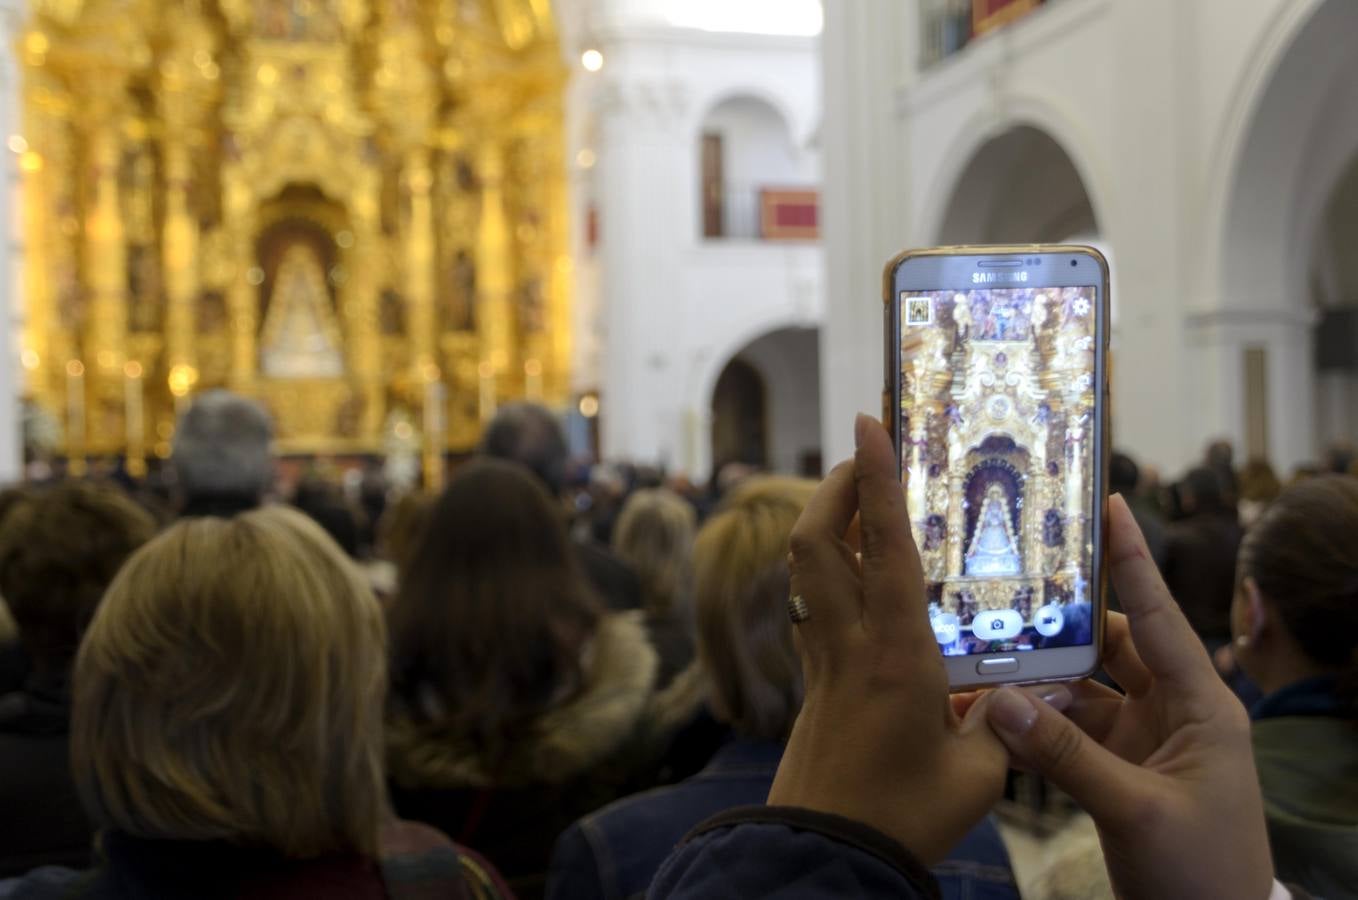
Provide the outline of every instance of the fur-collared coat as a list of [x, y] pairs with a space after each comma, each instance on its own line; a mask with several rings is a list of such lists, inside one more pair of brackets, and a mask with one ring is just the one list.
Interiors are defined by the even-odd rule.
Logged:
[[387, 725], [388, 769], [395, 807], [402, 817], [426, 822], [491, 859], [522, 898], [542, 894], [551, 849], [557, 835], [577, 818], [616, 798], [631, 778], [645, 740], [643, 715], [652, 700], [657, 668], [657, 655], [648, 640], [639, 611], [606, 615], [598, 626], [581, 690], [540, 717], [525, 738], [498, 759], [486, 759], [469, 746], [398, 713]]

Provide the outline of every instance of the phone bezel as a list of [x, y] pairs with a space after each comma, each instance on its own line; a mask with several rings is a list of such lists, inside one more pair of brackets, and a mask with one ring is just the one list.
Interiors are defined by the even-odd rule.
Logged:
[[[1106, 260], [1096, 248], [1082, 245], [971, 245], [905, 251], [889, 261], [884, 270], [883, 289], [885, 324], [884, 420], [890, 429], [900, 471], [901, 445], [899, 299], [901, 292], [977, 289], [971, 278], [981, 260], [1041, 258], [1041, 264], [1010, 268], [1030, 273], [1024, 287], [1095, 287], [1097, 293], [1095, 331], [1094, 425], [1092, 429], [1096, 508], [1092, 534], [1091, 620], [1094, 640], [1087, 646], [975, 654], [943, 658], [953, 691], [1007, 684], [1073, 680], [1089, 676], [1099, 669], [1107, 609], [1107, 469], [1111, 443], [1108, 405], [1109, 271]], [[1011, 657], [1020, 660], [1020, 672], [985, 676], [977, 672], [980, 661]]]

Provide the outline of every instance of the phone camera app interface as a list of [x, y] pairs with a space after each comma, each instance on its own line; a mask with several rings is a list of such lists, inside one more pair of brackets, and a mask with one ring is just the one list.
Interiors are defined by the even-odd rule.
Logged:
[[901, 292], [900, 305], [902, 479], [907, 488], [913, 533], [925, 568], [931, 620], [937, 641], [948, 656], [1090, 644], [1092, 637], [1090, 582], [1094, 509], [1095, 287], [1007, 288], [965, 291]]

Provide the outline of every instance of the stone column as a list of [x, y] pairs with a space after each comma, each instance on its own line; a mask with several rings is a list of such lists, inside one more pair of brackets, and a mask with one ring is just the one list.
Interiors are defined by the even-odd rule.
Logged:
[[259, 309], [258, 286], [250, 284], [249, 273], [254, 261], [255, 218], [250, 189], [243, 181], [243, 173], [238, 165], [232, 165], [223, 174], [224, 218], [229, 230], [227, 241], [233, 265], [227, 296], [227, 306], [230, 322], [231, 344], [230, 382], [233, 389], [245, 393], [253, 391], [257, 368], [257, 336]]
[[346, 300], [352, 370], [362, 402], [360, 433], [366, 440], [379, 437], [386, 414], [379, 312], [378, 269], [382, 255], [379, 215], [379, 173], [366, 169], [352, 196], [349, 212], [353, 246], [344, 250], [345, 268], [349, 273]]
[[93, 125], [88, 137], [87, 165], [92, 197], [84, 230], [85, 280], [90, 289], [89, 326], [86, 334], [89, 374], [95, 375], [100, 385], [115, 378], [121, 396], [122, 367], [127, 330], [127, 255], [120, 199], [119, 173], [122, 151], [119, 112], [121, 105], [122, 81], [120, 76], [100, 70], [91, 74], [88, 102], [94, 107], [88, 119]]
[[1024, 523], [1023, 555], [1025, 573], [1030, 576], [1040, 576], [1042, 572], [1042, 561], [1044, 508], [1042, 487], [1046, 477], [1044, 460], [1038, 453], [1033, 453], [1025, 478], [1023, 495], [1024, 501], [1022, 516]]
[[960, 576], [963, 572], [963, 559], [966, 538], [965, 529], [965, 511], [963, 507], [965, 485], [961, 473], [954, 473], [949, 476], [947, 523], [948, 534], [947, 553], [947, 576]]
[[516, 363], [514, 356], [514, 328], [512, 303], [513, 269], [511, 244], [503, 191], [504, 163], [501, 148], [488, 140], [481, 146], [477, 156], [477, 173], [481, 186], [481, 211], [476, 244], [477, 304], [476, 319], [479, 335], [482, 378], [488, 374], [500, 383]]
[[199, 228], [197, 218], [190, 209], [188, 194], [192, 176], [192, 165], [189, 147], [176, 128], [168, 133], [163, 143], [163, 162], [165, 174], [165, 216], [162, 234], [162, 252], [166, 297], [165, 332], [165, 361], [170, 369], [181, 366], [196, 368], [194, 341], [195, 326], [194, 322], [195, 304], [199, 290], [198, 264], [199, 250]]
[[958, 576], [963, 574], [963, 560], [967, 536], [965, 532], [966, 517], [963, 505], [965, 498], [965, 483], [961, 468], [966, 452], [955, 435], [949, 441], [949, 467], [947, 525], [947, 557], [946, 576]]
[[404, 244], [407, 308], [409, 313], [408, 332], [410, 336], [412, 377], [418, 379], [426, 376], [431, 366], [435, 366], [436, 321], [434, 304], [435, 258], [431, 192], [433, 179], [428, 150], [422, 146], [414, 146], [406, 153], [404, 179], [409, 201], [409, 217], [406, 223]]
[[[670, 336], [683, 333], [683, 258], [698, 239], [695, 193], [698, 182], [694, 148], [683, 128], [688, 96], [682, 83], [655, 77], [655, 73], [622, 71], [621, 64], [611, 69], [612, 82], [602, 87], [595, 173], [598, 190], [598, 266], [603, 327], [600, 421], [602, 454], [607, 457], [671, 465], [681, 458], [685, 417]], [[688, 420], [702, 422], [710, 411], [709, 398]], [[699, 439], [708, 443], [710, 431]]]
[[544, 144], [552, 149], [544, 154], [547, 183], [541, 196], [546, 213], [547, 269], [544, 287], [546, 292], [549, 357], [543, 360], [546, 370], [546, 396], [551, 402], [562, 403], [568, 399], [570, 386], [568, 382], [573, 352], [573, 264], [570, 254], [570, 206], [566, 162], [562, 149], [561, 121], [555, 117], [547, 129]]
[[916, 406], [912, 417], [907, 460], [908, 468], [908, 510], [914, 530], [916, 542], [922, 546], [925, 526], [929, 513], [927, 506], [927, 462], [925, 458], [925, 446], [927, 438], [927, 426], [930, 410], [921, 406]]
[[1065, 484], [1066, 522], [1065, 526], [1066, 556], [1064, 569], [1074, 574], [1080, 572], [1084, 543], [1083, 535], [1086, 516], [1084, 508], [1085, 478], [1082, 456], [1083, 452], [1083, 443], [1086, 437], [1085, 428], [1078, 421], [1082, 407], [1076, 403], [1069, 403], [1068, 424], [1066, 439], [1069, 457], [1067, 465]]
[[915, 78], [919, 23], [918, 4], [886, 0], [853, 0], [825, 3], [825, 28], [821, 39], [824, 94], [822, 215], [826, 270], [826, 320], [821, 336], [822, 446], [827, 463], [853, 456], [851, 421], [856, 411], [877, 408], [883, 380], [879, 347], [882, 341], [881, 274], [883, 262], [909, 243], [911, 139], [896, 115], [898, 93]]

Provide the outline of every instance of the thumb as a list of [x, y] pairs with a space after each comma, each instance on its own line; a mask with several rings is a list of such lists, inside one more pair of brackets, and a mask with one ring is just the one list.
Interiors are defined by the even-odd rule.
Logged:
[[1122, 811], [1128, 809], [1134, 792], [1138, 770], [1096, 742], [1056, 709], [1019, 689], [1005, 686], [984, 698], [986, 720], [1017, 762], [1039, 774], [1066, 792], [1103, 827], [1115, 823]]

